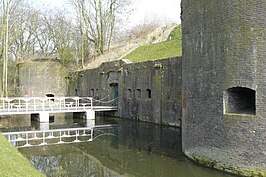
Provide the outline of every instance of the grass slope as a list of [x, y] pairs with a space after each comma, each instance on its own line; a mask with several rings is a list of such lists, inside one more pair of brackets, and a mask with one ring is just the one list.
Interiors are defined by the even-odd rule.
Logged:
[[43, 177], [44, 175], [40, 173], [35, 169], [31, 165], [29, 161], [23, 156], [18, 152], [18, 150], [11, 145], [1, 133], [0, 135], [0, 176], [3, 177]]
[[140, 62], [150, 60], [155, 60], [169, 58], [178, 56], [182, 56], [182, 36], [181, 25], [178, 25], [170, 34], [167, 41], [159, 43], [143, 46], [140, 47], [125, 57], [123, 58], [131, 60], [133, 62]]

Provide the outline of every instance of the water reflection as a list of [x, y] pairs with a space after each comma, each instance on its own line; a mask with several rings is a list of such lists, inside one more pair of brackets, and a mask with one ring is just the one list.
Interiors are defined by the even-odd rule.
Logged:
[[16, 115], [10, 116], [0, 117], [0, 131], [3, 132], [14, 132], [25, 131], [48, 130], [55, 129], [70, 128], [85, 127], [95, 125], [95, 122], [90, 120], [88, 121], [78, 117], [77, 118], [73, 118], [73, 114], [67, 113], [69, 114], [54, 114], [51, 116], [53, 120], [48, 123], [40, 123], [35, 119], [35, 115], [32, 116], [28, 115]]
[[117, 126], [106, 129], [99, 129], [95, 130], [95, 134], [93, 142], [65, 145], [47, 146], [35, 148], [22, 148], [20, 150], [31, 162], [38, 170], [49, 176], [69, 176], [78, 177], [82, 176], [107, 177], [133, 176], [138, 177], [232, 177], [232, 175], [223, 173], [196, 165], [185, 158], [181, 151], [181, 144], [180, 129], [171, 127], [157, 126], [150, 124], [132, 121], [120, 120], [109, 118], [99, 119], [96, 120], [96, 125], [103, 124], [117, 123]]

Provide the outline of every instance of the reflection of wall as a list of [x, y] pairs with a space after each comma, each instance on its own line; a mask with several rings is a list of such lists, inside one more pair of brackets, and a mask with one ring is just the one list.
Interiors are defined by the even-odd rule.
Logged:
[[34, 96], [45, 97], [47, 93], [48, 94], [53, 94], [56, 96], [65, 96], [66, 94], [66, 82], [65, 78], [67, 75], [66, 69], [56, 60], [54, 59], [35, 59], [37, 60], [33, 60], [22, 63], [19, 63], [17, 68], [19, 77], [18, 81], [19, 91], [19, 96]]
[[50, 114], [50, 116], [52, 120], [52, 122], [51, 121], [49, 122], [53, 123], [56, 125], [61, 124], [65, 124], [66, 122], [65, 113], [57, 113], [55, 114]]
[[[237, 0], [233, 1], [182, 0], [183, 51], [182, 72], [183, 82], [183, 110], [182, 114], [183, 146], [184, 153], [190, 157], [217, 168], [223, 169], [251, 176], [253, 176], [252, 173], [259, 175], [259, 173], [266, 175], [265, 169], [266, 165], [265, 155], [266, 139], [265, 141], [266, 133], [265, 129], [266, 121], [266, 106], [265, 92], [266, 84], [265, 80], [266, 70], [265, 60], [266, 52], [265, 48], [266, 44], [266, 31], [265, 24], [266, 12], [266, 0], [248, 1]], [[248, 107], [248, 109], [242, 109], [243, 106]]]
[[91, 70], [82, 71], [71, 76], [69, 83], [71, 83], [69, 89], [69, 95], [90, 96], [100, 99], [108, 97], [108, 101], [115, 98], [117, 94], [117, 89], [115, 88], [118, 84], [118, 89], [119, 117], [134, 119], [161, 124], [167, 124], [176, 126], [180, 126], [181, 112], [181, 58], [172, 58], [163, 60], [129, 64], [119, 61], [102, 64], [99, 68]]
[[99, 161], [94, 157], [89, 154], [84, 153], [78, 150], [74, 146], [68, 145], [62, 145], [60, 146], [52, 146], [33, 148], [21, 148], [20, 150], [30, 161], [34, 167], [43, 173], [48, 176], [92, 176], [92, 174], [95, 176], [103, 176], [103, 170], [104, 172], [104, 176], [113, 177], [120, 176], [120, 174], [105, 166]]
[[[166, 157], [174, 157], [183, 162], [184, 157], [181, 151], [180, 129], [159, 126], [155, 126], [152, 124], [136, 124], [133, 122], [126, 121], [117, 127], [105, 129], [94, 129], [94, 135], [96, 137], [92, 142], [68, 145], [51, 146], [30, 148], [21, 148], [20, 151], [32, 162], [34, 167], [41, 170], [48, 176], [90, 176], [90, 174], [94, 174], [96, 176], [104, 176], [103, 174], [99, 174], [103, 169], [106, 176], [139, 176], [152, 177], [156, 176], [175, 177], [177, 172], [181, 170], [180, 163]], [[190, 172], [183, 176], [193, 176]], [[194, 168], [190, 171], [197, 170], [197, 168]], [[162, 153], [164, 157], [161, 156]], [[56, 173], [61, 173], [60, 175]]]
[[[4, 128], [8, 128], [10, 132], [11, 131], [15, 131], [13, 132], [20, 130], [18, 129], [26, 131], [31, 130], [31, 122], [30, 115], [13, 115], [11, 116], [5, 116], [1, 118], [0, 119], [0, 125], [4, 126], [2, 127]], [[20, 127], [19, 129], [16, 127]]]

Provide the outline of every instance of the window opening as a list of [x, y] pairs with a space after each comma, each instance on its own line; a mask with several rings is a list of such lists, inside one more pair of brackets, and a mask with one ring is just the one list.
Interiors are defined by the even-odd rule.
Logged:
[[93, 97], [94, 95], [94, 89], [91, 89], [90, 92], [90, 96]]
[[54, 94], [49, 93], [45, 95], [47, 96], [45, 97], [51, 98], [53, 98], [49, 100], [55, 101], [54, 100]]
[[151, 98], [151, 90], [150, 89], [146, 89], [147, 97], [147, 98]]
[[240, 114], [255, 114], [256, 112], [256, 105], [255, 100], [256, 94], [254, 90], [248, 88], [242, 87], [232, 87], [234, 88], [229, 88], [224, 94], [224, 111], [225, 113]]
[[136, 92], [136, 98], [141, 98], [141, 89], [137, 89]]

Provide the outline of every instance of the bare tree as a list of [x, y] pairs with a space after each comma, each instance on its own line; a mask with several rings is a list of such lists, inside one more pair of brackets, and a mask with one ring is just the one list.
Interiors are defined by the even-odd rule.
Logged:
[[44, 21], [47, 27], [47, 31], [45, 32], [49, 33], [53, 46], [53, 51], [58, 54], [62, 62], [65, 66], [74, 62], [77, 57], [78, 44], [77, 39], [77, 28], [69, 18], [61, 11], [57, 10], [56, 12], [49, 12], [45, 17]]
[[39, 25], [39, 13], [34, 9], [28, 5], [26, 4], [21, 4], [23, 5], [19, 6], [15, 12], [14, 11], [12, 17], [10, 20], [10, 52], [16, 61], [24, 60], [31, 57], [35, 55], [36, 37], [35, 39], [34, 32], [38, 29]]
[[76, 14], [78, 21], [80, 29], [81, 39], [81, 51], [82, 55], [81, 56], [82, 64], [84, 64], [84, 58], [88, 58], [89, 51], [93, 51], [94, 55], [103, 54], [105, 50], [109, 50], [111, 45], [116, 24], [118, 15], [123, 12], [122, 8], [124, 8], [129, 4], [130, 0], [69, 0], [76, 10]]

